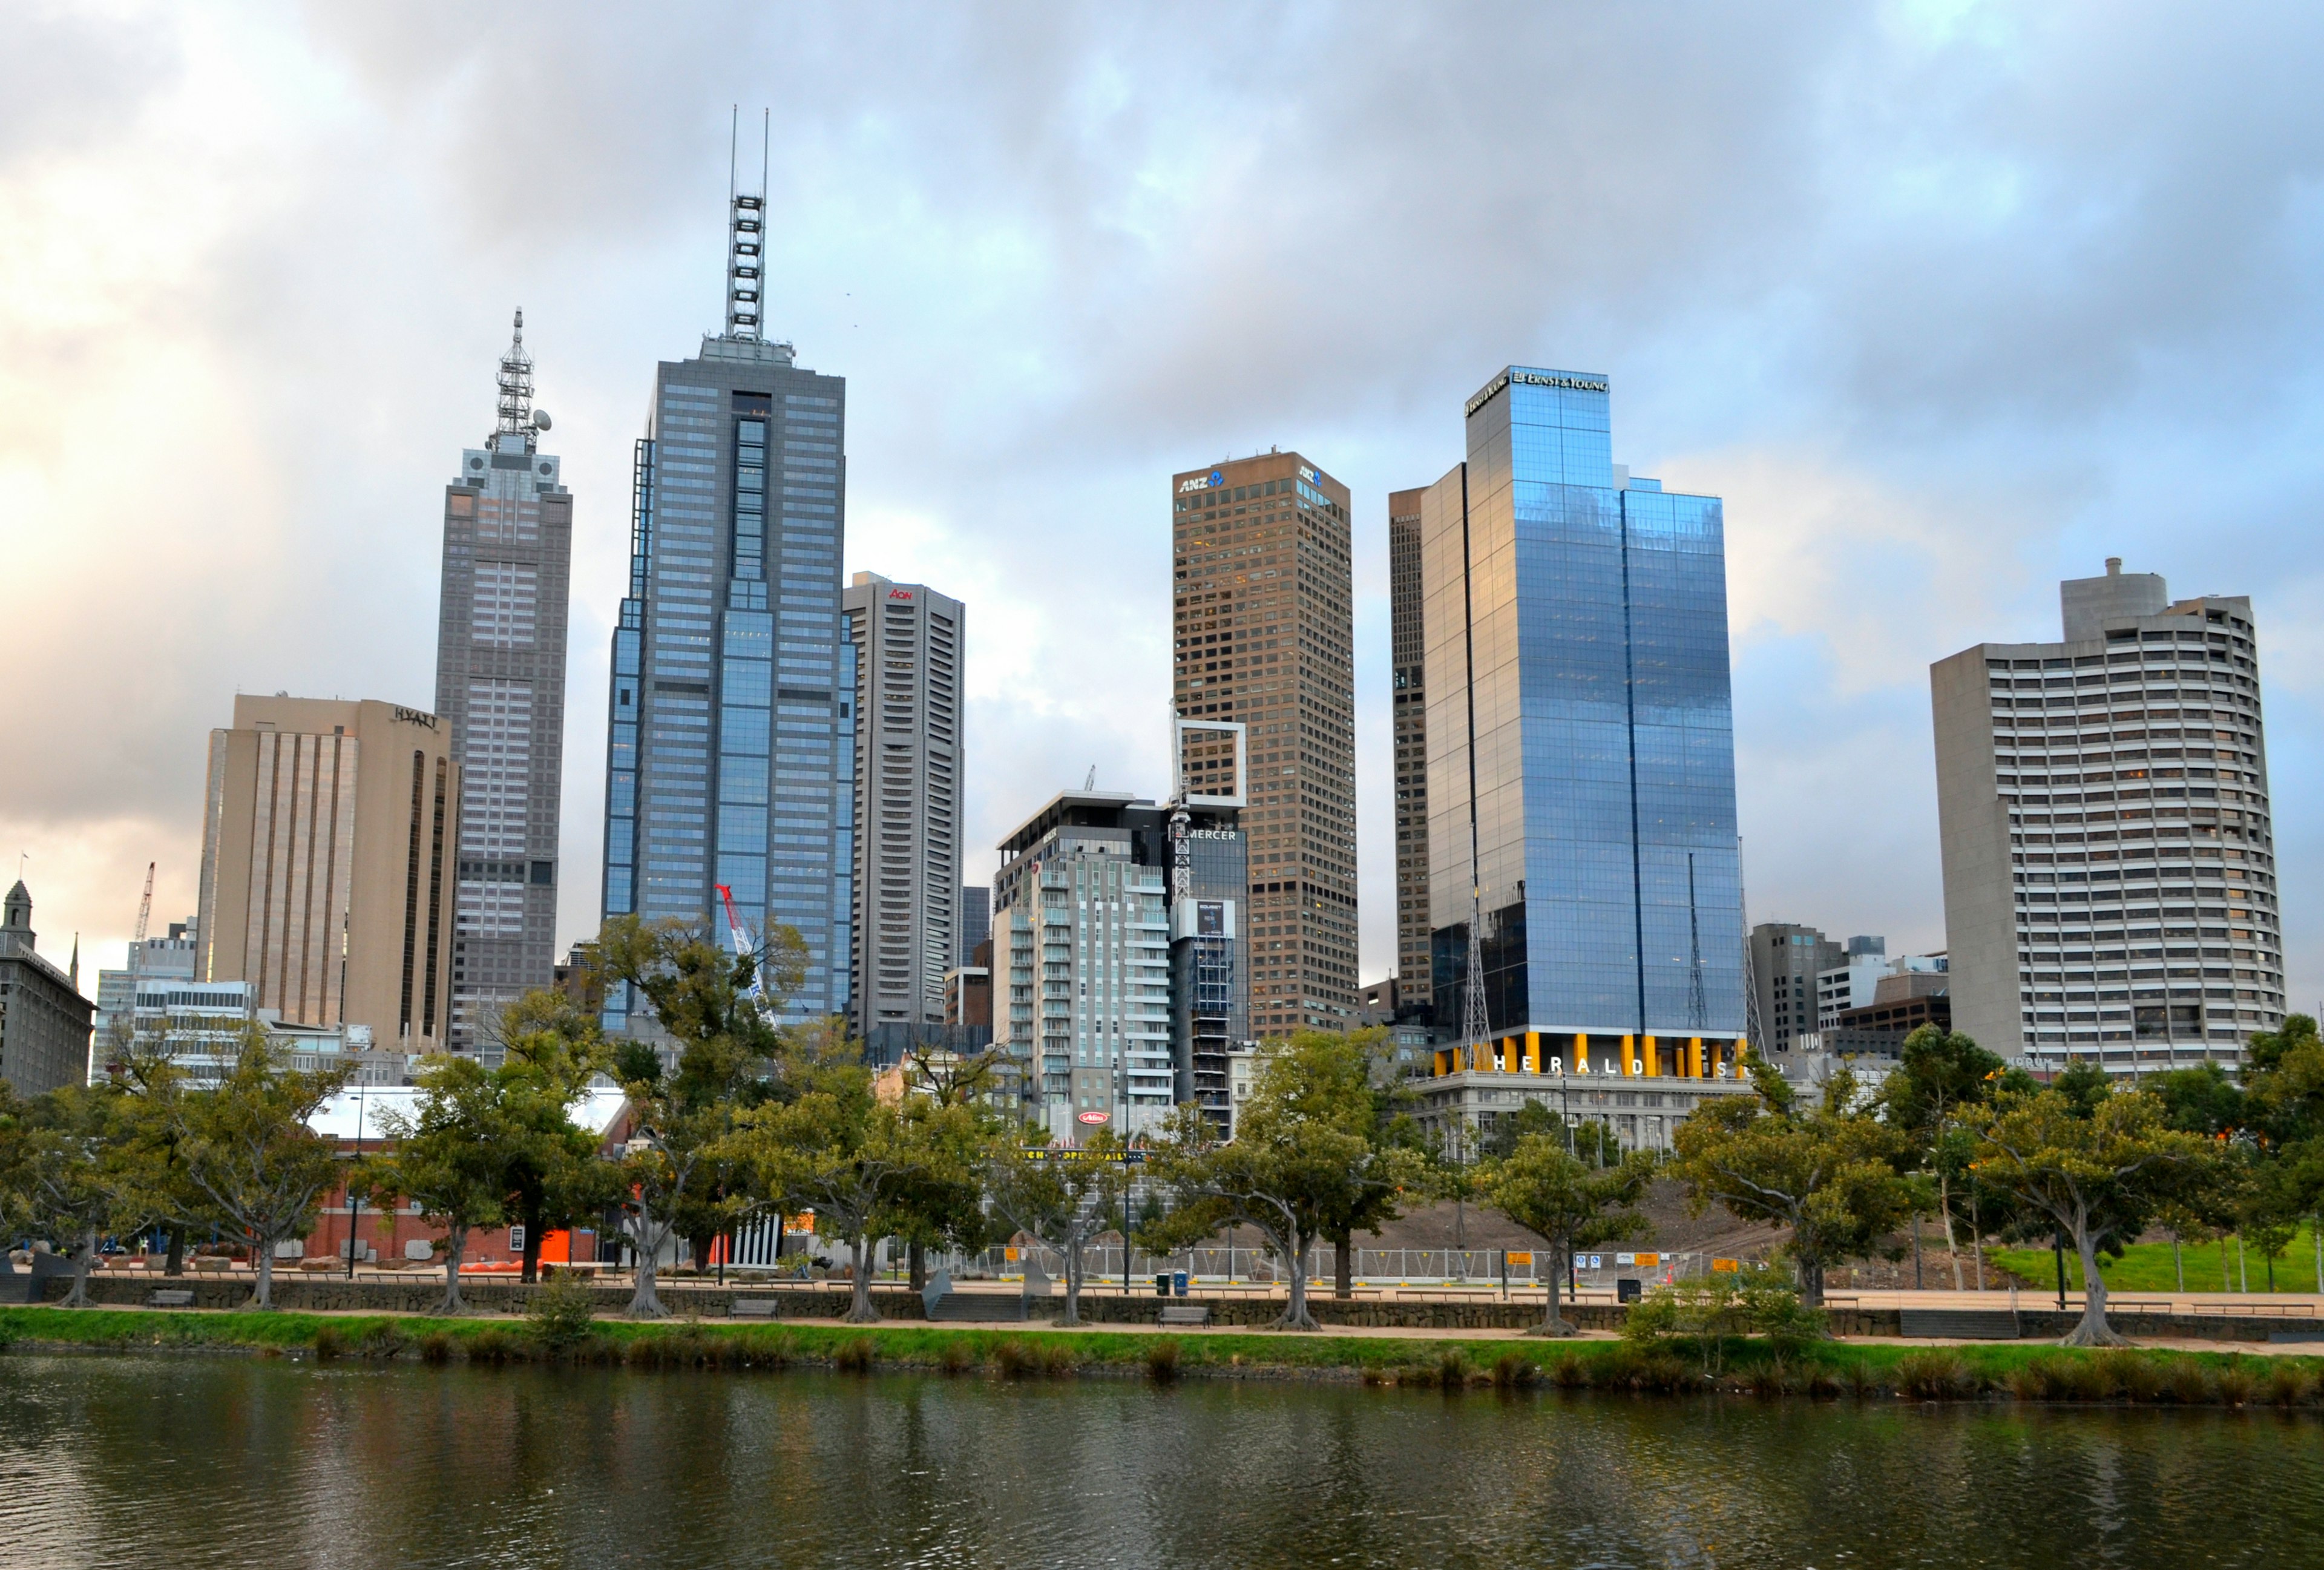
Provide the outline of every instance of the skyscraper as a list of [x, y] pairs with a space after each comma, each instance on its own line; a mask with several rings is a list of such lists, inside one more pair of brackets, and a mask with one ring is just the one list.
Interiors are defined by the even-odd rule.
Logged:
[[1671, 494], [1611, 463], [1608, 379], [1599, 374], [1513, 366], [1494, 377], [1466, 404], [1467, 458], [1427, 491], [1421, 502], [1434, 992], [1440, 1027], [1499, 1059], [1629, 1074], [1718, 1076], [1744, 1034], [1743, 947], [1720, 501]]
[[1821, 1029], [1818, 999], [1819, 979], [1824, 972], [1845, 965], [1848, 951], [1815, 928], [1781, 922], [1761, 924], [1751, 928], [1748, 939], [1752, 963], [1749, 982], [1756, 988], [1757, 1020], [1754, 1035], [1769, 1053], [1789, 1053], [1798, 1037]]
[[445, 1050], [451, 1016], [462, 772], [441, 716], [381, 702], [246, 696], [235, 698], [233, 727], [210, 733], [194, 981], [252, 983], [252, 1006], [296, 1025], [368, 1027], [379, 1049], [410, 1054]]
[[1345, 1029], [1353, 1020], [1359, 987], [1349, 490], [1295, 453], [1268, 453], [1173, 476], [1175, 706], [1180, 716], [1239, 721], [1248, 728], [1249, 806], [1240, 815], [1249, 856], [1252, 929], [1250, 1029], [1272, 1036], [1304, 1028]]
[[876, 1026], [941, 1024], [945, 1019], [944, 977], [956, 962], [962, 851], [962, 666], [964, 645], [964, 606], [921, 585], [899, 584], [875, 573], [858, 572], [842, 597], [844, 635], [854, 655], [855, 845], [852, 1008], [856, 1030], [868, 1038]]
[[1931, 667], [1953, 1025], [1992, 1050], [2048, 1071], [2078, 1057], [2122, 1074], [2237, 1057], [2251, 1033], [2280, 1027], [2285, 1010], [2280, 917], [2255, 627], [2247, 597], [2208, 596], [2172, 602], [2160, 575], [2124, 574], [2111, 558], [2105, 576], [2061, 583], [2062, 642], [1976, 645]]
[[1397, 965], [1397, 1007], [1428, 1004], [1433, 993], [1429, 901], [1426, 725], [1420, 519], [1423, 489], [1392, 492], [1388, 499], [1390, 586]]
[[572, 497], [559, 481], [559, 460], [537, 448], [549, 417], [532, 409], [532, 362], [524, 351], [519, 310], [512, 346], [499, 363], [497, 426], [483, 448], [466, 450], [445, 495], [436, 704], [463, 778], [454, 938], [450, 1047], [497, 1056], [490, 1018], [528, 991], [550, 985], [555, 962]]
[[[761, 332], [765, 198], [742, 194], [731, 203], [725, 329], [704, 338], [696, 357], [659, 365], [645, 436], [636, 444], [631, 579], [612, 644], [604, 913], [724, 924], [722, 888], [749, 926], [795, 928], [807, 946], [807, 981], [788, 1007], [793, 1018], [842, 1012], [849, 1001], [854, 662], [838, 625], [844, 500], [844, 380], [798, 366], [793, 346]], [[606, 993], [608, 1030], [650, 1036], [653, 1022], [617, 984]]]

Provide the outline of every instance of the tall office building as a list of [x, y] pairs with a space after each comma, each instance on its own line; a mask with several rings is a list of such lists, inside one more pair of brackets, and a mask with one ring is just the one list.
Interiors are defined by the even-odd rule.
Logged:
[[959, 905], [961, 928], [956, 963], [962, 965], [973, 965], [979, 963], [976, 955], [977, 948], [990, 938], [990, 887], [976, 885], [963, 885], [959, 891]]
[[519, 310], [512, 346], [499, 362], [496, 427], [483, 448], [463, 451], [460, 472], [445, 492], [436, 704], [463, 778], [453, 954], [451, 1048], [497, 1056], [492, 1017], [528, 991], [551, 985], [555, 964], [572, 498], [559, 480], [560, 460], [538, 449], [549, 418], [532, 408], [532, 362], [524, 352]]
[[[838, 626], [844, 487], [844, 380], [798, 366], [792, 345], [761, 336], [764, 196], [740, 195], [731, 208], [725, 329], [704, 338], [696, 357], [659, 365], [646, 433], [635, 447], [631, 577], [612, 644], [604, 912], [724, 926], [723, 889], [747, 926], [796, 928], [807, 947], [806, 984], [787, 1007], [793, 1019], [844, 1011], [851, 968], [854, 671], [852, 649]], [[651, 1015], [619, 984], [607, 989], [606, 1029], [643, 1038], [653, 1033]]]
[[293, 1025], [365, 1025], [380, 1049], [410, 1054], [447, 1050], [451, 1017], [457, 853], [464, 780], [441, 716], [384, 703], [244, 696], [235, 698], [233, 727], [210, 733], [194, 981], [251, 983], [254, 1007]]
[[1751, 983], [1757, 991], [1754, 1036], [1772, 1052], [1790, 1052], [1797, 1038], [1820, 1030], [1819, 984], [1823, 973], [1844, 965], [1848, 951], [1816, 928], [1788, 923], [1761, 923], [1750, 930]]
[[191, 981], [195, 974], [198, 944], [195, 936], [196, 919], [189, 917], [186, 921], [169, 923], [165, 936], [151, 937], [131, 945], [124, 969], [99, 969], [91, 1055], [92, 1076], [102, 1070], [116, 1043], [116, 1033], [128, 1031], [134, 1018], [136, 992], [144, 982]]
[[1421, 507], [1434, 1002], [1440, 1024], [1473, 1050], [1540, 1069], [1545, 1060], [1597, 1073], [1717, 1075], [1733, 1065], [1745, 1026], [1742, 928], [1720, 501], [1674, 494], [1611, 463], [1608, 379], [1598, 374], [1510, 366], [1467, 402], [1467, 459], [1425, 492]]
[[1268, 453], [1173, 476], [1175, 709], [1183, 717], [1239, 721], [1248, 728], [1250, 790], [1240, 826], [1248, 842], [1252, 923], [1251, 1030], [1276, 1037], [1301, 1028], [1345, 1029], [1354, 1021], [1359, 984], [1349, 490], [1295, 453]]
[[852, 1010], [856, 1030], [867, 1039], [877, 1026], [941, 1024], [945, 1020], [944, 976], [956, 964], [962, 848], [962, 668], [964, 645], [964, 606], [923, 585], [899, 584], [874, 573], [858, 572], [842, 597], [844, 634], [854, 653], [855, 846]]
[[1433, 994], [1429, 900], [1426, 726], [1420, 517], [1423, 489], [1394, 492], [1388, 496], [1397, 917], [1397, 1010], [1428, 1003]]
[[1160, 805], [1123, 793], [1069, 790], [1059, 794], [1003, 841], [993, 888], [993, 1040], [1021, 1065], [1028, 1115], [1063, 1139], [1107, 1124], [1128, 1135], [1154, 1130], [1177, 1104], [1196, 1103], [1222, 1127], [1229, 1118], [1228, 1053], [1249, 1036], [1245, 843], [1232, 807], [1188, 799]]
[[1931, 667], [1953, 1025], [1994, 1051], [2048, 1072], [2079, 1057], [2126, 1074], [2213, 1058], [2233, 1061], [2252, 1032], [2277, 1029], [2286, 1008], [2255, 632], [2247, 597], [2207, 596], [2171, 602], [2162, 576], [2124, 573], [2111, 558], [2105, 576], [2061, 583], [2062, 642], [1977, 645]]

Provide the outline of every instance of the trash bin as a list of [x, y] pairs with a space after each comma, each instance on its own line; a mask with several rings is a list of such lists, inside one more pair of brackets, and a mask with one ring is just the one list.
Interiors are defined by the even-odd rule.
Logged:
[[1642, 1294], [1642, 1284], [1638, 1278], [1618, 1278], [1617, 1284], [1618, 1303], [1629, 1303], [1640, 1300]]
[[1171, 1274], [1167, 1272], [1157, 1273], [1155, 1279], [1157, 1297], [1166, 1298], [1171, 1296], [1172, 1279]]
[[1171, 1279], [1174, 1295], [1180, 1298], [1187, 1297], [1189, 1288], [1189, 1273], [1185, 1271], [1177, 1271], [1173, 1273]]

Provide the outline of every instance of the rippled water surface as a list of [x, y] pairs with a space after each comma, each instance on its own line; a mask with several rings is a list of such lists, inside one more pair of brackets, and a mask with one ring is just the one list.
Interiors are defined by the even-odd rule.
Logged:
[[0, 1357], [0, 1564], [14, 1565], [2175, 1565], [2324, 1564], [2324, 1424], [2273, 1413], [2059, 1411], [1376, 1391], [1338, 1387], [1191, 1382], [1167, 1390], [1106, 1381], [1007, 1386], [980, 1379], [689, 1374], [20, 1355]]

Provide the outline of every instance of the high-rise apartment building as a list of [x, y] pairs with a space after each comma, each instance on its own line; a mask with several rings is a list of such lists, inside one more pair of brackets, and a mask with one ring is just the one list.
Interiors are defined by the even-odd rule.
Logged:
[[957, 964], [964, 965], [977, 965], [976, 951], [991, 936], [990, 888], [979, 885], [963, 885], [959, 891], [960, 931]]
[[493, 1017], [529, 990], [550, 986], [555, 966], [572, 498], [560, 481], [560, 460], [538, 449], [549, 416], [532, 408], [532, 362], [524, 351], [519, 311], [512, 346], [499, 362], [496, 427], [483, 448], [463, 451], [460, 470], [445, 492], [436, 704], [463, 778], [453, 951], [451, 1048], [497, 1056]]
[[965, 632], [964, 605], [923, 585], [896, 583], [875, 573], [858, 572], [842, 597], [844, 634], [854, 652], [855, 847], [852, 1010], [857, 1030], [867, 1038], [878, 1025], [941, 1024], [945, 1019], [945, 975], [956, 963], [962, 854], [962, 670]]
[[451, 1020], [457, 857], [464, 780], [447, 726], [439, 716], [380, 702], [239, 696], [235, 700], [233, 727], [210, 733], [194, 981], [252, 983], [252, 1006], [292, 1025], [367, 1026], [379, 1049], [410, 1054], [446, 1050]]
[[[838, 625], [845, 482], [844, 380], [798, 365], [793, 346], [761, 336], [764, 197], [741, 195], [732, 204], [725, 330], [704, 338], [696, 357], [659, 365], [646, 431], [634, 454], [631, 576], [612, 647], [604, 913], [724, 925], [724, 890], [747, 925], [794, 928], [806, 945], [807, 980], [788, 1008], [795, 1019], [844, 1011], [848, 1002], [853, 852], [854, 654]], [[643, 1038], [653, 1033], [651, 1016], [617, 984], [606, 992], [606, 1029]]]
[[1465, 1044], [1456, 1057], [1630, 1075], [1716, 1076], [1734, 1064], [1745, 1029], [1744, 957], [1720, 501], [1669, 493], [1611, 463], [1608, 381], [1600, 374], [1513, 366], [1492, 378], [1466, 404], [1467, 459], [1426, 491], [1421, 504], [1434, 990], [1439, 1024]]
[[1429, 1003], [1432, 994], [1428, 843], [1425, 652], [1421, 558], [1421, 502], [1425, 490], [1404, 490], [1388, 495], [1388, 519], [1391, 614], [1393, 786], [1394, 790], [1398, 1009]]
[[2111, 558], [2105, 576], [2061, 583], [2062, 642], [1977, 645], [1931, 667], [1953, 1026], [1996, 1052], [2048, 1072], [2079, 1057], [2122, 1074], [2236, 1056], [2252, 1032], [2277, 1029], [2286, 1008], [2255, 629], [2247, 597], [2208, 596], [2172, 602], [2162, 576], [2124, 573]]
[[1231, 1116], [1227, 1057], [1249, 1035], [1245, 845], [1232, 806], [1189, 799], [1161, 805], [1115, 792], [1062, 792], [1003, 841], [995, 882], [991, 965], [993, 1040], [1020, 1064], [1028, 1115], [1062, 1137], [1107, 1123], [1126, 1134], [1151, 1131], [1178, 1104], [1193, 1101], [1223, 1127]]
[[1248, 846], [1252, 953], [1250, 1029], [1270, 1036], [1305, 1028], [1344, 1029], [1353, 1022], [1359, 985], [1349, 490], [1296, 453], [1268, 453], [1173, 476], [1175, 709], [1182, 717], [1238, 721], [1248, 728], [1249, 796], [1240, 824]]
[[1774, 1052], [1789, 1052], [1797, 1038], [1820, 1030], [1819, 985], [1822, 974], [1844, 964], [1848, 951], [1817, 929], [1789, 923], [1762, 923], [1750, 930], [1751, 981], [1757, 991], [1755, 1037]]

